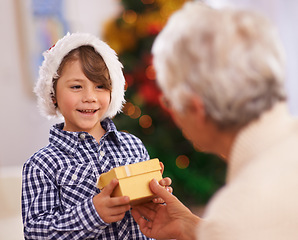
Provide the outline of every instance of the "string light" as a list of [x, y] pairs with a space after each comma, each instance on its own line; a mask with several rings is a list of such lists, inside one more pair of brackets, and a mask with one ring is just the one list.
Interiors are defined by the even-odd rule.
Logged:
[[141, 110], [138, 106], [134, 106], [134, 113], [129, 116], [134, 119], [135, 119], [139, 118], [141, 114]]
[[140, 116], [139, 123], [142, 128], [147, 128], [151, 127], [152, 123], [152, 118], [148, 115], [143, 115], [141, 118]]
[[128, 10], [124, 12], [122, 16], [124, 21], [129, 24], [132, 24], [136, 22], [137, 18], [137, 13], [135, 11], [131, 10]]
[[151, 65], [147, 67], [145, 71], [145, 73], [146, 77], [150, 80], [155, 80], [156, 75], [155, 72], [154, 67]]
[[129, 116], [133, 115], [135, 111], [135, 107], [132, 103], [128, 102], [124, 105], [123, 112], [123, 113]]
[[123, 113], [128, 116], [132, 118], [132, 119], [136, 119], [140, 117], [141, 115], [141, 111], [140, 107], [139, 107], [135, 105], [130, 102], [126, 102], [123, 108]]
[[185, 155], [179, 155], [176, 159], [176, 166], [181, 169], [184, 169], [188, 167], [190, 162], [188, 157]]

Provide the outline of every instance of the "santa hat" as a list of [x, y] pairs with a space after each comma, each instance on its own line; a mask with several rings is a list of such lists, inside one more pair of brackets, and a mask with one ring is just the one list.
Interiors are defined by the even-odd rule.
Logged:
[[99, 53], [103, 59], [108, 69], [112, 84], [111, 97], [111, 101], [108, 109], [102, 119], [107, 118], [105, 117], [111, 118], [121, 111], [123, 104], [125, 103], [124, 94], [125, 79], [122, 70], [123, 66], [119, 61], [115, 51], [110, 48], [106, 43], [94, 36], [86, 33], [77, 33], [69, 34], [69, 33], [61, 39], [50, 49], [43, 53], [44, 60], [39, 70], [39, 77], [34, 90], [38, 98], [38, 106], [42, 114], [49, 118], [62, 116], [55, 106], [52, 99], [54, 93], [53, 78], [58, 77], [57, 71], [63, 59], [70, 51], [79, 47], [88, 45], [93, 47], [97, 53]]

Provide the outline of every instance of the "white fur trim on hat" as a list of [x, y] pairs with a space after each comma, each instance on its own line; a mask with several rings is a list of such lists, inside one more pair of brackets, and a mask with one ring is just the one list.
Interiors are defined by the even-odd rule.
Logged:
[[115, 51], [109, 47], [106, 43], [100, 40], [96, 37], [87, 33], [75, 33], [71, 34], [69, 33], [58, 41], [55, 46], [43, 53], [44, 60], [39, 70], [39, 77], [34, 90], [38, 98], [38, 106], [42, 114], [48, 117], [58, 117], [62, 115], [57, 110], [52, 100], [52, 94], [54, 93], [53, 82], [53, 78], [57, 76], [57, 71], [64, 57], [72, 50], [85, 45], [92, 46], [102, 57], [108, 69], [112, 84], [111, 97], [111, 101], [109, 107], [102, 120], [107, 117], [110, 118], [114, 117], [117, 113], [121, 112], [122, 107], [125, 102], [124, 95], [125, 78], [124, 78], [122, 70], [123, 66], [119, 61]]

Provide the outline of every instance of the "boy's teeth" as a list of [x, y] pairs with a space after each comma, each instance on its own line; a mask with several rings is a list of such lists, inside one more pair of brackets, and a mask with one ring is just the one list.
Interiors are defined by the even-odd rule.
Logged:
[[93, 112], [93, 110], [82, 110], [82, 112], [89, 113]]

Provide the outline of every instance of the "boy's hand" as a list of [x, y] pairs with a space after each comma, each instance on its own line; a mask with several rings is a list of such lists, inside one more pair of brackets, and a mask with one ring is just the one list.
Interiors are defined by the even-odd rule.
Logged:
[[101, 192], [93, 197], [93, 203], [97, 212], [103, 221], [107, 223], [116, 222], [120, 220], [124, 217], [126, 211], [130, 210], [131, 207], [129, 203], [130, 199], [126, 196], [120, 197], [111, 197], [111, 195], [114, 189], [118, 184], [119, 183], [117, 179], [113, 179]]

